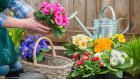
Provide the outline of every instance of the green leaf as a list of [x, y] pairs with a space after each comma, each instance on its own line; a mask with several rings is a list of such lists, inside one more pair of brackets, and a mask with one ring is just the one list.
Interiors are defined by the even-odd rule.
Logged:
[[52, 28], [52, 32], [55, 36], [60, 37], [64, 34], [65, 31], [63, 27], [62, 29], [62, 26], [53, 26]]
[[51, 19], [51, 23], [54, 24], [56, 23]]
[[41, 48], [41, 51], [46, 53], [47, 52], [51, 50], [47, 48], [46, 48]]
[[130, 59], [129, 57], [125, 59], [125, 63], [124, 64], [120, 64], [115, 67], [122, 69], [123, 69], [127, 68], [131, 66], [130, 61], [131, 61], [131, 57]]
[[46, 20], [47, 19], [46, 15], [43, 14], [39, 11], [35, 12], [34, 11], [34, 15], [37, 20]]
[[108, 64], [107, 68], [112, 71], [116, 72], [120, 70], [117, 69], [114, 69], [109, 65]]
[[38, 55], [37, 53], [37, 61], [39, 62], [43, 61], [43, 53], [39, 53]]
[[120, 78], [123, 78], [123, 71], [119, 71], [115, 72], [116, 76]]
[[92, 41], [88, 41], [86, 45], [87, 51], [90, 52], [92, 53], [90, 54], [94, 54], [94, 52], [93, 47], [92, 49], [90, 45]]
[[79, 72], [75, 70], [76, 71], [72, 72], [71, 76], [74, 77], [78, 76], [79, 74]]
[[96, 74], [106, 74], [110, 71], [109, 70], [105, 70], [103, 71], [102, 71]]

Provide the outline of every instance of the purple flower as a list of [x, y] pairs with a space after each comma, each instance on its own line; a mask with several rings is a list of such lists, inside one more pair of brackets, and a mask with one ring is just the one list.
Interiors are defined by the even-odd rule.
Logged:
[[39, 35], [35, 35], [35, 38], [38, 39], [41, 37]]
[[46, 40], [42, 40], [42, 47], [44, 48], [48, 48], [48, 46]]
[[[27, 58], [28, 57], [30, 59], [34, 58], [33, 57], [34, 45], [35, 47], [36, 41], [37, 39], [41, 37], [39, 35], [35, 35], [34, 37], [31, 35], [28, 36], [28, 37], [24, 39], [21, 45], [20, 50], [20, 54], [22, 58]], [[37, 47], [36, 52], [38, 54], [42, 51], [41, 48], [48, 48], [48, 46], [46, 40], [41, 40]]]

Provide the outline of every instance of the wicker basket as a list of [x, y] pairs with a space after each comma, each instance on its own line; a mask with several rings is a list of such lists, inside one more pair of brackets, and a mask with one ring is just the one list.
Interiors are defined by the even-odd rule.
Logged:
[[[61, 56], [57, 56], [55, 50], [55, 49], [52, 42], [51, 41], [51, 40], [46, 37], [42, 37], [38, 39], [35, 45], [35, 47], [33, 53], [33, 63], [25, 61], [26, 60], [21, 60], [21, 61], [23, 65], [24, 71], [27, 72], [31, 71], [36, 72], [36, 71], [41, 73], [45, 75], [47, 78], [48, 79], [66, 79], [66, 77], [69, 73], [71, 70], [71, 68], [73, 64], [72, 60]], [[46, 56], [45, 60], [45, 64], [39, 64], [37, 63], [36, 54], [36, 50], [39, 43], [42, 39], [43, 39], [47, 40], [50, 44], [52, 48], [52, 55], [46, 54], [44, 55], [46, 55], [45, 58]]]

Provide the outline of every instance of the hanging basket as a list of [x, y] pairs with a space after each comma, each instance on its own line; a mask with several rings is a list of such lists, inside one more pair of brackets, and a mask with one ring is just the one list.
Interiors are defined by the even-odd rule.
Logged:
[[[33, 63], [31, 62], [29, 62], [25, 60], [21, 60], [21, 62], [23, 65], [24, 71], [27, 72], [31, 71], [32, 73], [32, 71], [35, 72], [39, 72], [43, 74], [48, 78], [46, 79], [66, 79], [66, 77], [69, 73], [70, 71], [71, 73], [71, 69], [73, 64], [72, 60], [65, 57], [59, 56], [56, 55], [55, 49], [53, 44], [51, 40], [46, 37], [42, 37], [38, 39], [35, 45], [33, 53]], [[52, 48], [52, 53], [51, 55], [47, 54], [45, 54], [45, 60], [43, 64], [41, 64], [37, 63], [36, 54], [36, 50], [38, 45], [41, 40], [43, 40], [43, 39], [47, 40], [50, 44]]]

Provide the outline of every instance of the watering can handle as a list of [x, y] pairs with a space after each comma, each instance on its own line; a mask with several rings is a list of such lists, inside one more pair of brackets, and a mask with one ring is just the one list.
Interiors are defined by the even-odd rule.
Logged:
[[119, 21], [125, 20], [126, 22], [127, 20], [127, 26], [125, 30], [120, 34], [122, 34], [126, 33], [129, 29], [130, 28], [130, 24], [128, 20], [125, 18], [120, 18]]
[[100, 18], [104, 17], [104, 11], [108, 8], [109, 8], [112, 14], [113, 20], [116, 20], [116, 18], [114, 10], [111, 6], [106, 6], [101, 10], [100, 17]]

